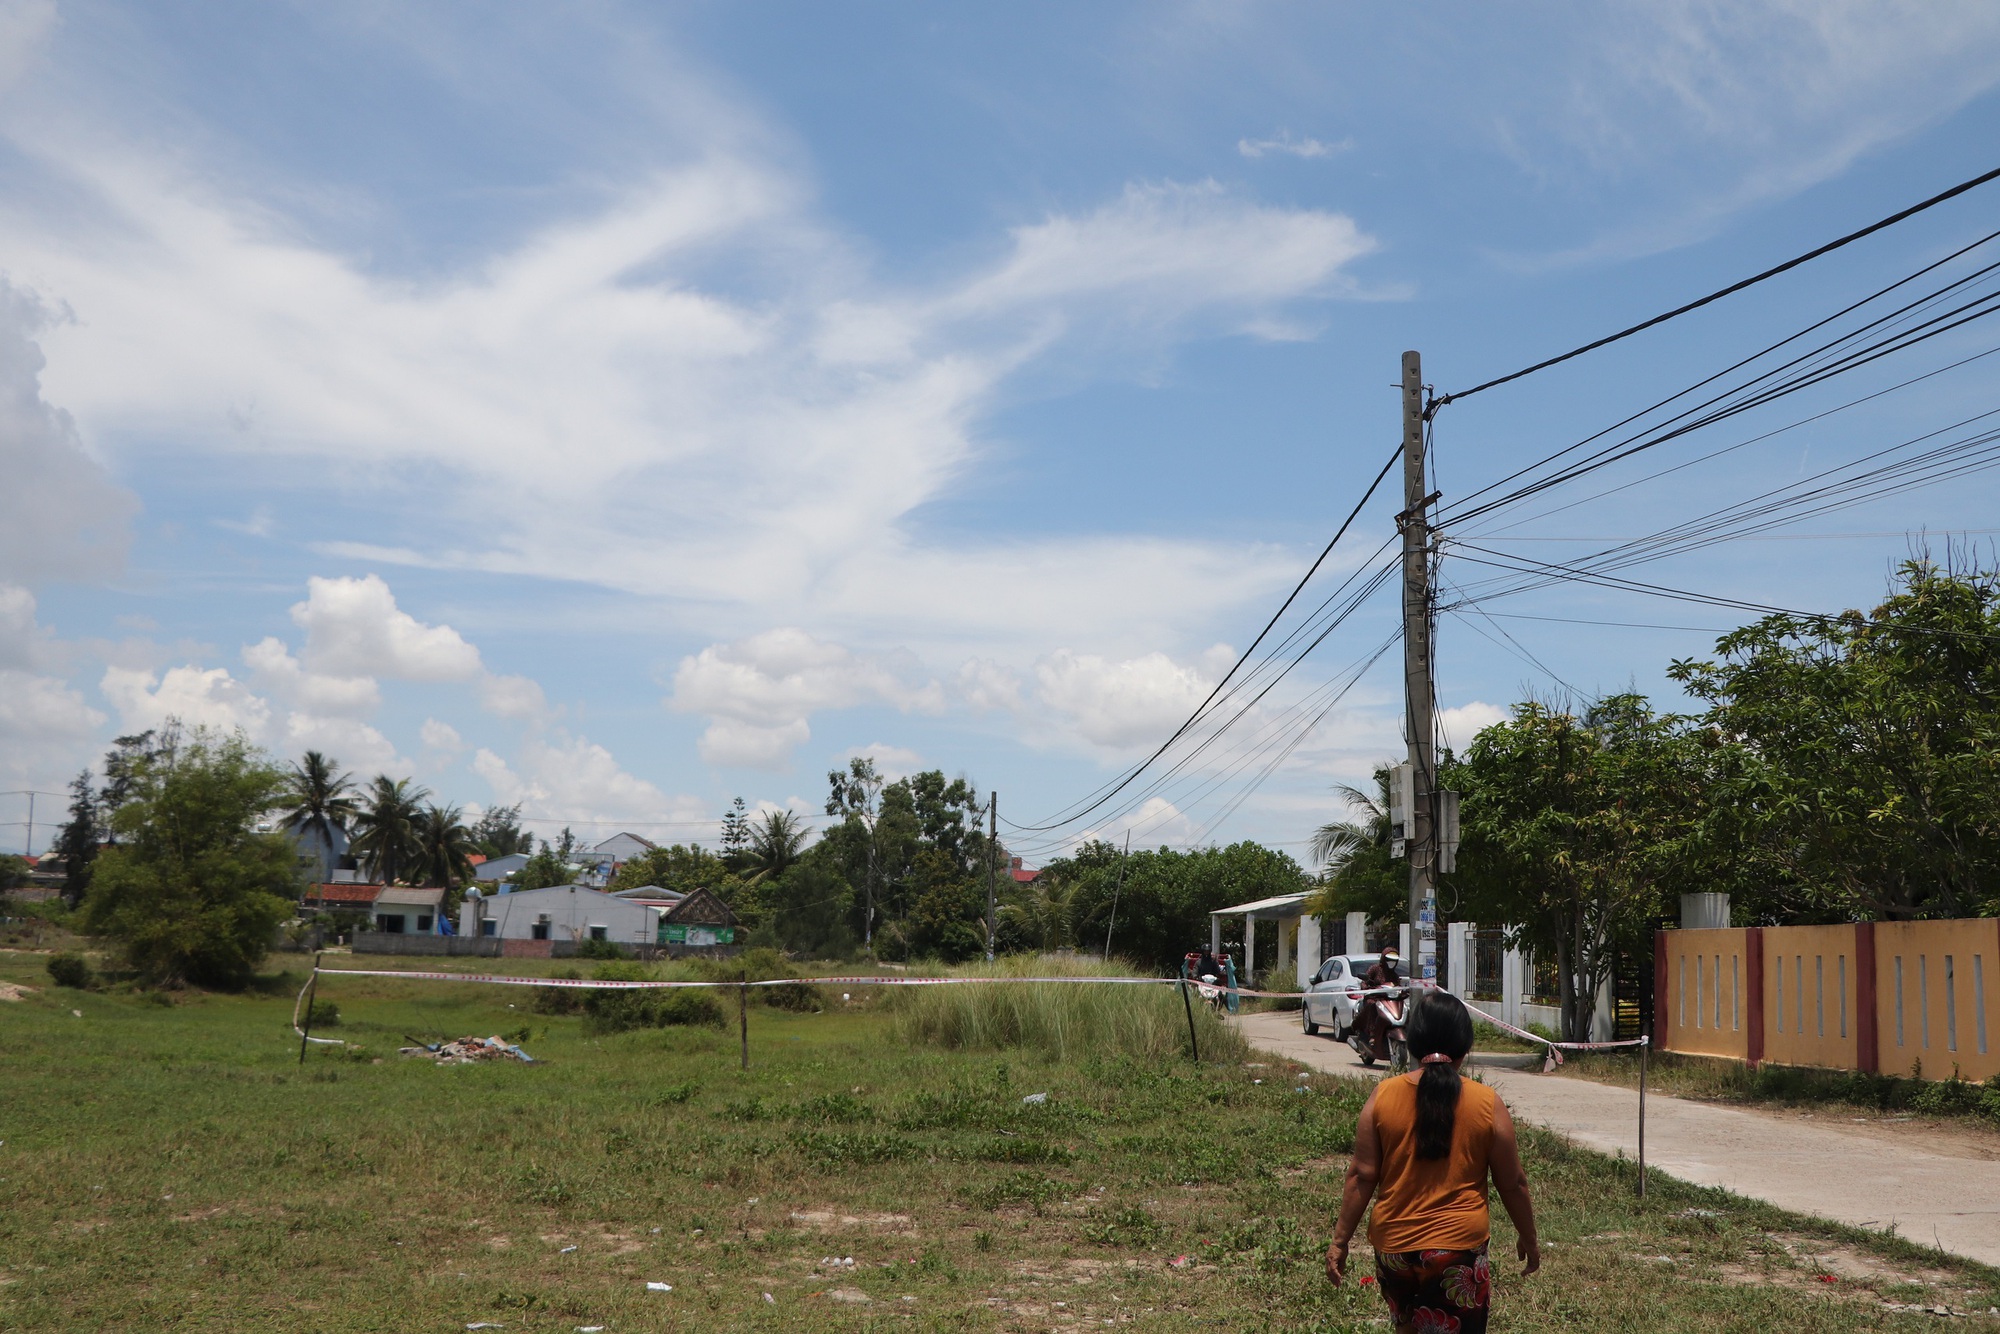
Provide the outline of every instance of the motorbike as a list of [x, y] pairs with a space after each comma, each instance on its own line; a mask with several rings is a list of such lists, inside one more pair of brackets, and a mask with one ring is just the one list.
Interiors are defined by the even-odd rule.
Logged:
[[[1373, 1066], [1378, 1060], [1387, 1061], [1393, 1070], [1406, 1070], [1410, 1063], [1408, 1047], [1404, 1035], [1406, 988], [1397, 991], [1360, 997], [1361, 1006], [1347, 1040], [1366, 1066]], [[1364, 1038], [1364, 1029], [1372, 1027], [1363, 1022], [1364, 1016], [1372, 1012], [1376, 1020], [1369, 1035]]]

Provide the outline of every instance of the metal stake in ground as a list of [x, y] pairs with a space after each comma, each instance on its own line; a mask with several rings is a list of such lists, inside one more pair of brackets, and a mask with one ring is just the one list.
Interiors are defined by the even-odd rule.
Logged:
[[1190, 1036], [1191, 1057], [1195, 1064], [1200, 1063], [1196, 1035], [1196, 1027], [1192, 1012], [1191, 1001], [1189, 997], [1185, 965], [1183, 965], [1180, 987], [1186, 1013]]
[[315, 954], [312, 977], [309, 981], [305, 1015], [301, 1031], [302, 1035], [298, 1064], [303, 1065], [306, 1054], [312, 1020], [312, 1008], [316, 995], [317, 980], [321, 955]]
[[1642, 1035], [1639, 1044], [1640, 1058], [1638, 1136], [1638, 1144], [1639, 1198], [1643, 1200], [1646, 1196], [1647, 1181], [1646, 1176], [1645, 1135], [1648, 1056], [1650, 1041], [1649, 1035]]
[[740, 973], [739, 990], [739, 1017], [741, 1052], [741, 1068], [747, 1071], [748, 1065], [747, 1002], [747, 970]]

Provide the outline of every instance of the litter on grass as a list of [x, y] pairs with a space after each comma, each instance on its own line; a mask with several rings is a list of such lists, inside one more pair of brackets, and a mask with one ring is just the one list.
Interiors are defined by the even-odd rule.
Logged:
[[1048, 1100], [1048, 1094], [1044, 1092], [1027, 1095], [1022, 1100], [1023, 1105], [1044, 1105]]
[[533, 1059], [519, 1046], [495, 1035], [485, 1038], [467, 1037], [434, 1044], [424, 1044], [399, 1048], [399, 1054], [408, 1057], [429, 1057], [439, 1064], [463, 1064], [500, 1059], [509, 1059], [533, 1064]]
[[650, 1291], [669, 1292], [673, 1290], [673, 1286], [669, 1283], [657, 1281], [647, 1281], [646, 1288]]

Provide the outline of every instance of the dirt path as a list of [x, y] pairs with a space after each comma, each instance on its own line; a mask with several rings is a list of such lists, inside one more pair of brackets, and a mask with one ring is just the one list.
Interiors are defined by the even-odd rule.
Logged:
[[[1796, 1211], [1874, 1229], [1894, 1228], [1902, 1237], [2000, 1267], [2000, 1163], [1977, 1140], [1909, 1131], [1890, 1139], [1874, 1126], [1846, 1126], [1788, 1114], [1722, 1107], [1655, 1094], [1648, 1095], [1648, 1164], [1689, 1182], [1724, 1188]], [[1632, 1090], [1498, 1065], [1483, 1061], [1482, 1078], [1500, 1092], [1517, 1119], [1541, 1124], [1600, 1152], [1637, 1156], [1636, 1095]], [[1238, 1021], [1247, 1038], [1259, 1048], [1335, 1074], [1372, 1075], [1345, 1045], [1302, 1034], [1296, 1014], [1246, 1015]]]

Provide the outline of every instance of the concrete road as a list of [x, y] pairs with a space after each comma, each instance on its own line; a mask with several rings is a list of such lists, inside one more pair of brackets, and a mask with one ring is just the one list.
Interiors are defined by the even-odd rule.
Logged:
[[[1692, 1183], [1720, 1187], [1795, 1211], [1879, 1230], [1893, 1225], [1901, 1237], [2000, 1267], [2000, 1161], [1976, 1139], [1910, 1134], [1907, 1143], [1853, 1126], [1683, 1100], [1654, 1093], [1647, 1098], [1647, 1164]], [[1483, 1079], [1499, 1091], [1517, 1120], [1537, 1123], [1601, 1152], [1637, 1155], [1637, 1097], [1632, 1090], [1518, 1068], [1517, 1058], [1479, 1059]], [[1237, 1021], [1253, 1046], [1337, 1074], [1372, 1075], [1345, 1045], [1303, 1034], [1296, 1013], [1245, 1015]]]

